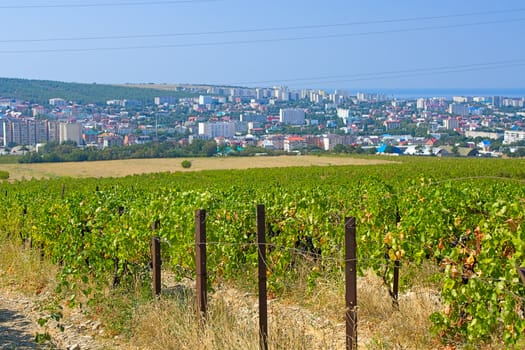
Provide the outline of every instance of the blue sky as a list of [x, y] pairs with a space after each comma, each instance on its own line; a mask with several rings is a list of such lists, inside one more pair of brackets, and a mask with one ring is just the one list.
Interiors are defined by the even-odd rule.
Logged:
[[413, 0], [330, 0], [324, 1], [302, 0], [227, 0], [207, 1], [189, 0], [185, 2], [134, 0], [6, 0], [1, 3], [2, 29], [0, 33], [0, 76], [7, 77], [93, 83], [198, 83], [261, 86], [285, 85], [295, 87], [362, 89], [371, 88], [523, 88], [525, 75], [525, 3], [520, 0], [464, 0], [417, 1]]

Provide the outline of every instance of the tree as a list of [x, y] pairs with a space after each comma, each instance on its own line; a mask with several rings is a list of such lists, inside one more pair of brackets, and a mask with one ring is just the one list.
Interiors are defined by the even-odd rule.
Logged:
[[209, 157], [210, 157], [216, 154], [217, 152], [217, 145], [215, 141], [208, 141], [204, 146], [204, 154]]
[[347, 153], [347, 147], [343, 144], [336, 144], [333, 149], [334, 152], [337, 153]]
[[459, 148], [457, 145], [454, 145], [452, 148], [452, 152], [455, 156], [459, 156], [460, 155]]

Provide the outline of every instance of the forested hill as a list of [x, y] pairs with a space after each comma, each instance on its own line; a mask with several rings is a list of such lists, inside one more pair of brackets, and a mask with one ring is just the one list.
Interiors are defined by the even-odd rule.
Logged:
[[161, 96], [185, 97], [192, 96], [192, 93], [165, 90], [100, 84], [95, 83], [91, 84], [73, 83], [43, 80], [35, 80], [8, 78], [0, 78], [0, 98], [15, 98], [29, 101], [33, 103], [46, 104], [50, 98], [62, 98], [68, 101], [73, 101], [82, 104], [94, 103], [97, 104], [104, 104], [108, 100], [118, 99], [137, 100], [145, 102], [153, 102], [154, 97]]

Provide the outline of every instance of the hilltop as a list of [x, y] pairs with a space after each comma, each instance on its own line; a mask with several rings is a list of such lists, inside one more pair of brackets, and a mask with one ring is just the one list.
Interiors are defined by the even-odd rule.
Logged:
[[74, 101], [81, 104], [95, 103], [96, 104], [105, 104], [107, 100], [116, 100], [123, 99], [145, 101], [153, 101], [154, 97], [161, 96], [172, 96], [176, 98], [194, 96], [192, 93], [184, 90], [180, 91], [153, 88], [149, 89], [141, 88], [135, 85], [114, 85], [93, 83], [91, 84], [53, 81], [47, 80], [35, 80], [11, 78], [0, 78], [0, 97], [26, 100], [32, 103], [47, 104], [49, 99], [54, 98], [62, 98], [68, 101]]

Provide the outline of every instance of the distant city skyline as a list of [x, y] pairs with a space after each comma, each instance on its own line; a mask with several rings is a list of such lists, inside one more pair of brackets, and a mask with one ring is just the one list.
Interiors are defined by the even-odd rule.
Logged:
[[310, 88], [359, 90], [442, 89], [524, 89], [525, 57], [520, 41], [525, 35], [525, 4], [517, 0], [502, 0], [495, 5], [493, 1], [460, 2], [449, 0], [423, 3], [413, 0], [393, 3], [385, 0], [355, 1], [338, 0], [325, 3], [309, 0], [247, 2], [239, 0], [135, 1], [48, 0], [39, 4], [10, 0], [1, 6], [4, 31], [0, 35], [0, 77], [40, 79], [87, 83], [177, 83], [258, 86], [286, 85], [292, 88]]

